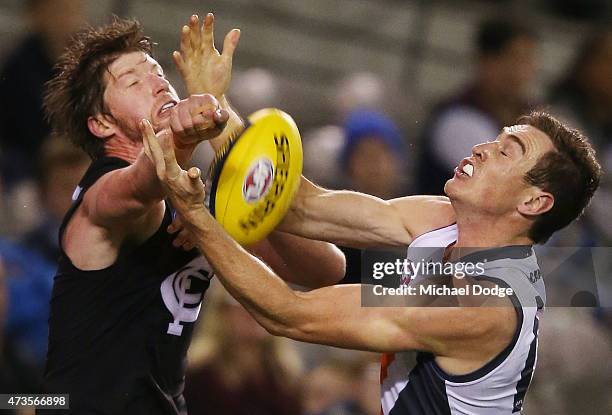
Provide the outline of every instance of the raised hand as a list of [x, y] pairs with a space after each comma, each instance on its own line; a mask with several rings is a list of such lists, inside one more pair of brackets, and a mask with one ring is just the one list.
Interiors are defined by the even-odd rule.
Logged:
[[184, 170], [177, 164], [172, 136], [163, 131], [156, 135], [149, 121], [143, 119], [140, 126], [145, 153], [155, 167], [156, 173], [175, 209], [184, 217], [200, 210], [207, 210], [204, 206], [204, 185], [200, 177], [201, 171], [196, 167], [191, 167], [188, 172]]
[[240, 37], [240, 29], [233, 29], [225, 36], [222, 54], [215, 48], [213, 32], [214, 18], [213, 13], [208, 13], [200, 28], [198, 15], [191, 15], [188, 24], [182, 27], [181, 34], [180, 51], [173, 52], [173, 56], [176, 66], [184, 81], [189, 94], [209, 93], [218, 98], [222, 97], [228, 88], [231, 80], [232, 58]]

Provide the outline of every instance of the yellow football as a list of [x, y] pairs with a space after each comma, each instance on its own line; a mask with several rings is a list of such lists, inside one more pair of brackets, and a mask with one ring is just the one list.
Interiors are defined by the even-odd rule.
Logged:
[[209, 210], [226, 231], [240, 244], [248, 246], [263, 239], [278, 225], [285, 215], [299, 186], [302, 171], [303, 157], [301, 139], [297, 126], [291, 116], [281, 110], [268, 108], [260, 110], [250, 116], [243, 132], [218, 152], [210, 169], [207, 194]]

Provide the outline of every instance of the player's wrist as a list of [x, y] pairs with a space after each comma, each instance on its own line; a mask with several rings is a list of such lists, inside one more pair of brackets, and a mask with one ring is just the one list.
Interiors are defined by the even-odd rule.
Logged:
[[243, 121], [237, 114], [230, 110], [229, 114], [229, 118], [226, 124], [225, 133], [230, 140], [234, 139], [241, 134], [242, 134], [245, 129], [245, 125]]
[[218, 100], [221, 108], [231, 111], [231, 106], [229, 103], [229, 101], [226, 96], [225, 93], [223, 93], [219, 96], [215, 96]]
[[193, 151], [199, 142], [200, 141], [187, 140], [183, 140], [175, 136], [173, 139], [173, 142], [175, 150], [186, 151]]
[[187, 226], [192, 233], [204, 233], [209, 231], [211, 227], [211, 223], [215, 220], [203, 204], [193, 204], [182, 209], [178, 209], [184, 220], [185, 226]]

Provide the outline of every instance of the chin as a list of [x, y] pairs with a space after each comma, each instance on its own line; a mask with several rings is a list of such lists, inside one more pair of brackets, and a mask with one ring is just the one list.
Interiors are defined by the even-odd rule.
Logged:
[[449, 197], [451, 197], [455, 194], [456, 194], [458, 189], [457, 188], [459, 183], [455, 183], [457, 182], [454, 178], [450, 178], [452, 179], [447, 180], [444, 186], [443, 190], [445, 195]]

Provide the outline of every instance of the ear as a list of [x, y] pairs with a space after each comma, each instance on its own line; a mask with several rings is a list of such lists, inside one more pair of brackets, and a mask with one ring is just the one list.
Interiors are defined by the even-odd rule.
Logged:
[[538, 189], [537, 193], [530, 194], [527, 198], [520, 203], [517, 208], [520, 213], [527, 216], [534, 216], [543, 214], [551, 210], [554, 205], [554, 196], [550, 193], [539, 190]]
[[107, 116], [100, 114], [95, 115], [97, 116], [90, 116], [87, 121], [88, 128], [92, 134], [99, 138], [104, 139], [108, 138], [116, 133], [116, 125], [109, 120]]

